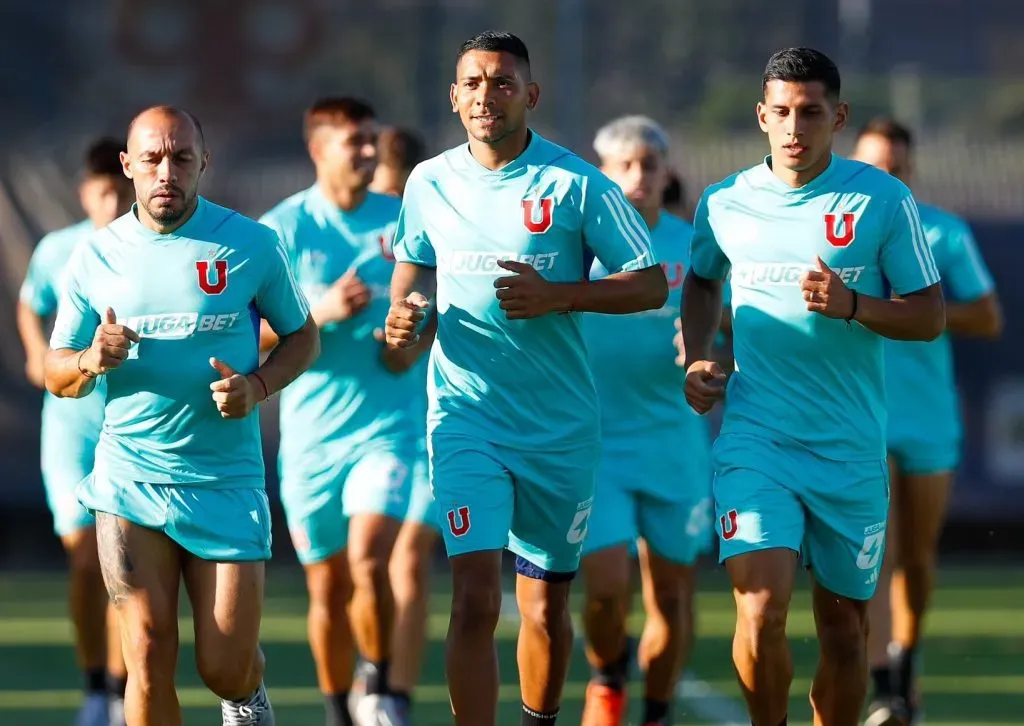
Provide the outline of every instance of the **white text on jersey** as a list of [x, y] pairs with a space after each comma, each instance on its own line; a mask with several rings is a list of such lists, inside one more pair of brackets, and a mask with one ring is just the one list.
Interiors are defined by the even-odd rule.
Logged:
[[450, 273], [465, 275], [489, 275], [502, 274], [507, 272], [497, 265], [498, 260], [512, 260], [531, 265], [536, 271], [544, 271], [553, 269], [558, 252], [539, 253], [535, 254], [499, 253], [464, 250], [455, 250], [452, 255], [448, 268]]

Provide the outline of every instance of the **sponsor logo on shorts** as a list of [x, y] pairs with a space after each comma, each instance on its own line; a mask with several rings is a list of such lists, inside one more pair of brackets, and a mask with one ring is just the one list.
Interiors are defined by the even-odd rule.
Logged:
[[856, 560], [857, 567], [862, 570], [871, 571], [865, 584], [873, 584], [877, 581], [878, 571], [884, 550], [886, 531], [886, 522], [882, 521], [865, 527], [863, 543]]
[[577, 545], [582, 545], [588, 532], [589, 526], [589, 520], [592, 509], [593, 497], [592, 497], [578, 504], [576, 513], [573, 520], [566, 537], [566, 541], [570, 544]]
[[462, 537], [470, 531], [471, 525], [470, 510], [468, 506], [457, 506], [447, 511], [447, 518], [449, 530], [454, 537]]
[[180, 312], [154, 315], [132, 316], [119, 321], [123, 325], [137, 332], [141, 338], [162, 339], [168, 340], [188, 338], [197, 333], [223, 331], [232, 327], [239, 321], [240, 313], [208, 314], [200, 314], [196, 312]]
[[[813, 265], [778, 262], [758, 262], [754, 263], [741, 263], [732, 268], [732, 278], [742, 286], [749, 287], [777, 287], [798, 286], [804, 273], [815, 268]], [[840, 278], [845, 284], [852, 284], [857, 282], [865, 270], [865, 266], [854, 266], [851, 267], [832, 268], [832, 272]]]
[[294, 549], [298, 552], [301, 553], [309, 551], [311, 546], [309, 538], [305, 530], [299, 526], [290, 531], [290, 533]]
[[500, 260], [506, 261], [511, 260], [530, 265], [537, 271], [552, 270], [559, 252], [552, 252], [529, 254], [523, 254], [511, 252], [496, 253], [467, 250], [455, 250], [447, 266], [448, 273], [460, 275], [483, 275], [490, 276], [507, 273], [496, 264]]

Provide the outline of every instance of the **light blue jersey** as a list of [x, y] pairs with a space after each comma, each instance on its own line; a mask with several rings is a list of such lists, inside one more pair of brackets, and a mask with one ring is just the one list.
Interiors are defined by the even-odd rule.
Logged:
[[[888, 441], [890, 453], [897, 457], [903, 471], [910, 473], [932, 473], [955, 468], [959, 458], [959, 448], [962, 432], [950, 337], [944, 334], [934, 342], [885, 341], [886, 387], [888, 402]], [[972, 302], [991, 293], [994, 288], [993, 280], [981, 256], [969, 227], [962, 219], [933, 206], [919, 205], [925, 236], [943, 280], [944, 291], [950, 300], [962, 303]]]
[[940, 277], [922, 230], [917, 207], [908, 189], [892, 176], [865, 164], [833, 156], [827, 169], [804, 187], [792, 188], [773, 175], [770, 159], [707, 189], [698, 207], [691, 251], [692, 272], [704, 278], [724, 279], [731, 270], [735, 370], [728, 385], [722, 432], [714, 445], [714, 493], [722, 560], [757, 550], [785, 548], [800, 552], [819, 583], [833, 593], [860, 601], [872, 598], [884, 553], [889, 494], [885, 449], [885, 408], [883, 338], [858, 324], [828, 318], [807, 310], [799, 279], [820, 259], [851, 288], [870, 297], [882, 297], [887, 283], [901, 295], [936, 285]]
[[346, 547], [349, 517], [359, 514], [383, 514], [400, 520], [406, 515], [424, 424], [423, 412], [418, 406], [424, 387], [422, 368], [399, 375], [389, 372], [382, 363], [383, 346], [372, 333], [382, 327], [390, 305], [390, 282], [394, 264], [391, 249], [401, 204], [399, 198], [370, 192], [358, 208], [343, 212], [316, 185], [283, 201], [260, 220], [279, 232], [298, 283], [313, 305], [350, 269], [371, 290], [371, 303], [349, 320], [327, 324], [321, 328], [321, 353], [319, 359], [281, 394], [279, 459], [282, 498], [298, 555], [304, 564], [321, 561]]
[[464, 144], [418, 166], [408, 181], [395, 248], [396, 259], [437, 269], [438, 334], [431, 355], [429, 430], [484, 438], [496, 444], [524, 450], [562, 450], [598, 440], [597, 401], [577, 313], [545, 316], [529, 320], [508, 320], [495, 295], [494, 280], [511, 273], [497, 266], [497, 260], [512, 259], [530, 264], [549, 281], [569, 283], [584, 280], [595, 255], [610, 271], [637, 270], [655, 264], [645, 223], [610, 180], [574, 154], [534, 134], [525, 152], [497, 172], [484, 168], [472, 156]]
[[917, 207], [908, 189], [900, 181], [866, 164], [834, 156], [828, 169], [804, 187], [791, 188], [772, 174], [769, 160], [712, 186], [704, 193], [696, 214], [691, 260], [695, 275], [723, 280], [731, 269], [735, 371], [730, 380], [722, 433], [750, 433], [801, 444], [822, 456], [838, 460], [875, 460], [884, 455], [886, 418], [882, 338], [863, 327], [808, 311], [799, 287], [801, 274], [814, 267], [817, 255], [851, 288], [868, 296], [883, 296], [886, 280], [900, 295], [920, 290], [939, 282], [939, 271], [924, 236]]
[[96, 454], [95, 474], [98, 479], [213, 488], [263, 488], [264, 468], [257, 412], [240, 421], [221, 418], [209, 387], [219, 377], [209, 360], [215, 357], [242, 374], [257, 369], [259, 321], [263, 315], [281, 335], [299, 330], [308, 318], [308, 305], [291, 276], [281, 244], [271, 229], [201, 198], [192, 217], [172, 234], [162, 235], [141, 226], [133, 210], [80, 244], [71, 259], [51, 341], [51, 348], [88, 348], [108, 306], [115, 311], [118, 322], [134, 330], [142, 338], [119, 368], [105, 376], [108, 388], [104, 427]]
[[[67, 535], [82, 527], [90, 525], [92, 518], [79, 503], [76, 493], [77, 484], [92, 470], [95, 452], [102, 426], [106, 394], [104, 380], [100, 379], [90, 394], [81, 399], [61, 399], [45, 391], [43, 402], [41, 436], [41, 468], [49, 505], [54, 516], [55, 529], [59, 535]], [[20, 293], [20, 300], [43, 319], [51, 319], [55, 314], [63, 289], [63, 275], [68, 261], [77, 245], [96, 230], [90, 220], [85, 221], [46, 235], [35, 248]]]
[[514, 274], [497, 266], [497, 260], [515, 260], [530, 265], [550, 283], [576, 283], [587, 279], [594, 256], [611, 272], [637, 270], [657, 264], [645, 224], [614, 183], [579, 157], [533, 133], [523, 154], [496, 172], [476, 162], [467, 145], [456, 147], [416, 167], [407, 184], [395, 247], [396, 259], [436, 269], [438, 329], [428, 369], [428, 437], [432, 484], [449, 556], [507, 546], [520, 557], [520, 571], [535, 578], [539, 571], [571, 573], [577, 569], [592, 505], [599, 439], [598, 401], [584, 345], [580, 313], [550, 314], [527, 320], [508, 320], [496, 297], [495, 280]]
[[[689, 266], [689, 247], [694, 227], [677, 217], [662, 211], [650, 235], [655, 255], [661, 261], [670, 292], [663, 308], [627, 315], [590, 314], [584, 317], [585, 337], [600, 402], [602, 445], [594, 507], [584, 553], [628, 543], [641, 536], [658, 555], [682, 564], [690, 564], [710, 545], [711, 499], [710, 439], [707, 421], [691, 410], [684, 397], [685, 371], [676, 364], [675, 323], [680, 311], [682, 286]], [[602, 264], [596, 261], [590, 277], [597, 280], [608, 275]]]

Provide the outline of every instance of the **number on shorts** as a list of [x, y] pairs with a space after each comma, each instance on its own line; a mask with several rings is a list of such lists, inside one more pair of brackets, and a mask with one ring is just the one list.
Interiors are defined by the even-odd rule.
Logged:
[[589, 517], [592, 507], [588, 506], [577, 511], [565, 540], [570, 544], [576, 545], [583, 542], [588, 531]]
[[864, 539], [863, 545], [857, 557], [857, 567], [863, 570], [871, 570], [877, 567], [882, 554], [886, 531], [882, 529], [883, 530], [867, 535]]

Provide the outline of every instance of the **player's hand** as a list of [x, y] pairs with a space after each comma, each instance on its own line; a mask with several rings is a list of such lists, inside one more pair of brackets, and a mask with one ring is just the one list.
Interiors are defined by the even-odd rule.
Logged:
[[419, 341], [418, 327], [425, 317], [430, 304], [428, 299], [420, 293], [414, 292], [402, 300], [393, 301], [385, 321], [384, 340], [387, 345], [396, 348], [406, 348], [414, 345]]
[[697, 413], [702, 415], [711, 410], [715, 403], [724, 397], [726, 375], [718, 363], [713, 361], [696, 361], [688, 366], [685, 382], [685, 395], [688, 403]]
[[682, 325], [681, 318], [676, 317], [674, 323], [676, 332], [673, 338], [673, 344], [677, 352], [675, 363], [678, 367], [685, 368], [686, 364], [684, 339], [682, 333]]
[[221, 416], [228, 419], [238, 419], [247, 417], [256, 405], [255, 393], [247, 377], [238, 373], [228, 365], [215, 358], [210, 358], [210, 365], [221, 375], [220, 379], [210, 384], [213, 399]]
[[516, 274], [499, 278], [494, 283], [500, 308], [505, 311], [507, 319], [526, 319], [535, 318], [555, 311], [552, 290], [553, 284], [544, 279], [534, 267], [522, 262], [511, 260], [497, 260], [497, 266]]
[[366, 285], [356, 274], [354, 269], [350, 269], [333, 284], [316, 306], [316, 312], [314, 316], [320, 323], [339, 322], [351, 319], [368, 305], [372, 297], [372, 293]]
[[807, 272], [801, 277], [800, 286], [809, 311], [816, 312], [830, 318], [848, 320], [853, 312], [853, 293], [838, 276], [826, 264], [820, 257], [816, 257], [815, 268]]
[[92, 344], [80, 358], [79, 363], [81, 369], [95, 375], [102, 375], [119, 367], [128, 356], [130, 348], [133, 343], [137, 344], [140, 339], [136, 332], [125, 326], [117, 324], [115, 311], [109, 307], [105, 311], [103, 323], [96, 330]]

